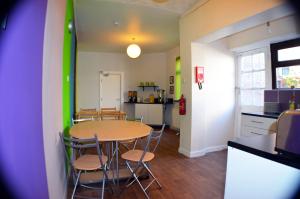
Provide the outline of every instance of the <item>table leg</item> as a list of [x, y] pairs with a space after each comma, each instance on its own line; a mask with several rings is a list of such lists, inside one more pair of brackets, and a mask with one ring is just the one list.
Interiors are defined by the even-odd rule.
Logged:
[[118, 192], [119, 190], [119, 168], [118, 153], [118, 141], [116, 141], [116, 167], [117, 175], [116, 173], [117, 177], [117, 182]]

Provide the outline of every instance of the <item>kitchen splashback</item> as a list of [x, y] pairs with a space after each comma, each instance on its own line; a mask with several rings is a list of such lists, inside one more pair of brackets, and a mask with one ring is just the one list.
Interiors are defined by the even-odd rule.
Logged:
[[296, 106], [297, 108], [299, 103], [300, 105], [300, 90], [298, 89], [279, 89], [280, 90], [276, 89], [272, 90], [265, 90], [264, 93], [264, 100], [265, 104], [268, 103], [279, 103], [280, 107], [280, 111], [284, 111], [288, 109], [289, 109], [289, 101], [294, 93], [295, 95], [295, 100]]

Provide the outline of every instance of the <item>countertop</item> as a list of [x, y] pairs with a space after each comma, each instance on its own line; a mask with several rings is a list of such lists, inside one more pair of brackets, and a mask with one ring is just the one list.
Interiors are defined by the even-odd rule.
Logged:
[[275, 146], [276, 138], [276, 133], [272, 134], [257, 136], [251, 137], [237, 138], [231, 141], [228, 141], [228, 146], [233, 147], [240, 150], [259, 156], [279, 163], [290, 166], [295, 168], [300, 169], [300, 158], [292, 157], [281, 154], [279, 154], [274, 150]]
[[264, 117], [269, 118], [278, 119], [278, 118], [280, 114], [281, 113], [275, 113], [259, 112], [242, 112], [242, 115], [247, 115], [260, 117]]

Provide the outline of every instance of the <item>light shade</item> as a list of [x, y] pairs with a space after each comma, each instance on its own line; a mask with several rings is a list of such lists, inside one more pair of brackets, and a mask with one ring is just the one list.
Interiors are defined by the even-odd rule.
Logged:
[[127, 48], [127, 53], [130, 58], [135, 58], [139, 57], [139, 56], [141, 53], [141, 48], [136, 44], [130, 44]]

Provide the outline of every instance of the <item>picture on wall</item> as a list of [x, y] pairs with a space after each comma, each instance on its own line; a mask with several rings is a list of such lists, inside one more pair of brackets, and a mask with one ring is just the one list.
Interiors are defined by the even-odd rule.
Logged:
[[174, 86], [170, 86], [170, 91], [169, 92], [170, 94], [174, 94]]
[[174, 76], [170, 76], [169, 80], [171, 85], [174, 84]]

